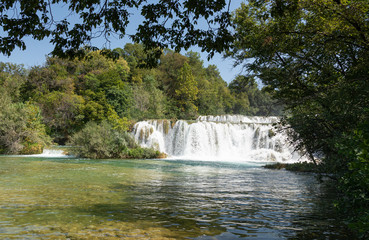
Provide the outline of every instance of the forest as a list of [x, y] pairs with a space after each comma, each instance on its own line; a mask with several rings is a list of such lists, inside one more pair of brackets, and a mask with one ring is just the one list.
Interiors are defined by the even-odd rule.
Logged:
[[[51, 143], [63, 145], [74, 140], [93, 123], [98, 124], [104, 122], [104, 126], [112, 131], [120, 132], [122, 138], [129, 142], [127, 133], [136, 121], [144, 119], [194, 119], [201, 115], [242, 114], [247, 115], [281, 115], [282, 108], [272, 99], [271, 94], [259, 88], [255, 79], [251, 77], [237, 76], [229, 85], [221, 78], [216, 66], [204, 66], [199, 54], [195, 52], [188, 52], [185, 56], [168, 49], [163, 52], [156, 68], [142, 68], [146, 55], [143, 45], [129, 43], [122, 48], [114, 49], [121, 56], [117, 59], [108, 59], [97, 51], [89, 51], [86, 58], [69, 60], [56, 57], [48, 57], [44, 66], [35, 66], [27, 70], [23, 66], [7, 63], [1, 63], [0, 88], [1, 93], [0, 149], [3, 154], [26, 154], [41, 152], [43, 147]], [[95, 157], [112, 157], [116, 155], [99, 153]], [[121, 151], [117, 149], [116, 154]]]

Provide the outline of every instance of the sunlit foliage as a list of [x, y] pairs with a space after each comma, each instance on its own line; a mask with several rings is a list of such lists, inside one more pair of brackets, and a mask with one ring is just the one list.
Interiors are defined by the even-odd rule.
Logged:
[[[367, 170], [366, 144], [368, 135], [364, 134], [362, 124], [368, 122], [369, 90], [368, 66], [369, 62], [369, 22], [368, 17], [369, 1], [317, 0], [292, 0], [274, 1], [252, 0], [237, 9], [234, 18], [236, 30], [236, 40], [229, 55], [235, 58], [238, 64], [243, 64], [250, 74], [257, 76], [275, 97], [286, 106], [287, 114], [283, 122], [287, 128], [292, 128], [291, 139], [297, 149], [303, 151], [314, 160], [320, 157], [323, 167], [340, 181], [343, 196], [341, 200], [347, 208], [345, 212], [352, 223], [351, 225], [363, 239], [369, 237], [367, 211], [358, 205], [368, 206]], [[347, 204], [354, 201], [361, 204]]]

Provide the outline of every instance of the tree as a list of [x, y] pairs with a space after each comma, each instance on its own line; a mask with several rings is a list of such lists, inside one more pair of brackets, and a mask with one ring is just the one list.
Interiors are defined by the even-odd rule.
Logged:
[[27, 72], [23, 66], [24, 65], [19, 65], [8, 63], [6, 63], [0, 62], [0, 86], [2, 86], [9, 92], [13, 94], [11, 96], [13, 101], [17, 101], [20, 100], [21, 96], [20, 90], [22, 85], [25, 81], [26, 80]]
[[43, 120], [45, 124], [49, 129], [49, 133], [53, 138], [55, 142], [63, 145], [68, 138], [70, 134], [74, 133], [77, 129], [81, 128], [83, 124], [83, 117], [82, 112], [84, 108], [85, 100], [81, 96], [71, 93], [67, 93], [58, 91], [54, 91], [40, 97], [37, 101], [42, 111]]
[[176, 53], [171, 50], [167, 49], [163, 54], [160, 59], [160, 64], [158, 68], [159, 71], [158, 76], [158, 80], [162, 89], [168, 96], [173, 97], [175, 96], [175, 93], [176, 85], [175, 85], [178, 74], [178, 73], [183, 66], [184, 64], [187, 60], [187, 58], [179, 53]]
[[157, 82], [153, 75], [143, 75], [143, 83], [138, 85], [133, 85], [132, 90], [134, 98], [135, 108], [132, 112], [132, 117], [135, 119], [143, 119], [164, 118], [168, 112], [166, 109], [167, 104], [167, 98], [163, 92], [157, 88]]
[[[368, 78], [366, 65], [369, 61], [368, 55], [369, 45], [367, 40], [369, 36], [369, 23], [366, 17], [369, 3], [362, 1], [313, 1], [273, 1], [269, 4], [263, 1], [250, 1], [248, 5], [243, 4], [237, 11], [234, 19], [238, 36], [231, 53], [240, 64], [252, 57], [255, 61], [247, 63], [246, 68], [260, 78], [269, 89], [274, 91], [276, 97], [286, 105], [292, 116], [299, 116], [299, 121], [292, 121], [296, 124], [304, 119], [314, 125], [307, 128], [300, 128], [296, 136], [301, 144], [312, 151], [330, 153], [337, 152], [331, 140], [336, 138], [345, 132], [349, 132], [367, 117], [363, 112], [368, 105]], [[311, 129], [319, 131], [314, 133]], [[292, 125], [297, 130], [297, 125]]]
[[[234, 19], [236, 31], [236, 40], [229, 55], [235, 58], [239, 64], [245, 64], [247, 70], [261, 79], [268, 89], [273, 92], [274, 96], [285, 104], [288, 114], [283, 121], [286, 127], [292, 127], [291, 138], [297, 149], [304, 151], [314, 160], [318, 156], [326, 170], [346, 184], [341, 200], [350, 203], [360, 202], [367, 209], [369, 201], [361, 198], [366, 194], [350, 194], [351, 187], [357, 192], [367, 192], [366, 184], [358, 185], [357, 176], [367, 172], [366, 166], [369, 160], [366, 154], [357, 154], [366, 151], [367, 134], [357, 134], [363, 130], [362, 123], [367, 123], [369, 119], [368, 111], [369, 101], [369, 32], [369, 2], [361, 0], [353, 1], [329, 0], [288, 0], [276, 1], [251, 0], [236, 11]], [[366, 219], [364, 223], [354, 225], [364, 240], [369, 234], [367, 211], [358, 205], [350, 204], [350, 221], [359, 223], [361, 219]], [[343, 152], [340, 145], [346, 139], [351, 139]], [[358, 138], [362, 143], [354, 143]]]
[[175, 86], [175, 94], [174, 96], [177, 101], [182, 112], [185, 118], [197, 116], [197, 108], [194, 103], [197, 98], [198, 91], [197, 84], [195, 80], [190, 67], [188, 63], [185, 62], [183, 66], [179, 71]]
[[0, 87], [0, 153], [13, 154], [31, 154], [42, 153], [43, 147], [50, 144], [50, 140], [46, 133], [45, 127], [42, 123], [42, 119], [39, 108], [35, 105], [30, 103], [25, 103], [13, 102], [6, 89], [1, 86]]
[[278, 105], [274, 99], [272, 99], [272, 95], [264, 88], [260, 90], [256, 81], [254, 77], [250, 76], [245, 76], [239, 75], [229, 84], [229, 88], [233, 94], [235, 94], [237, 99], [234, 108], [235, 113], [250, 115], [266, 116], [275, 115], [282, 115], [282, 106]]
[[58, 144], [64, 144], [72, 134], [81, 129], [87, 122], [92, 121], [100, 122], [106, 120], [116, 128], [127, 130], [129, 123], [125, 117], [129, 116], [133, 105], [131, 89], [128, 83], [128, 78], [129, 68], [127, 62], [121, 58], [114, 60], [104, 57], [97, 51], [88, 53], [86, 59], [63, 59], [55, 57], [48, 57], [45, 66], [32, 68], [20, 87], [22, 102], [30, 101], [39, 106], [43, 117], [43, 122], [47, 126], [48, 132]]
[[[197, 45], [211, 54], [215, 52], [222, 52], [232, 39], [232, 35], [228, 29], [230, 20], [229, 5], [231, 1], [221, 0], [214, 1], [200, 0], [187, 0], [183, 1], [169, 0], [154, 2], [139, 0], [129, 0], [125, 1], [113, 0], [104, 1], [94, 0], [73, 1], [69, 0], [56, 0], [52, 1], [42, 0], [29, 1], [25, 0], [10, 0], [0, 4], [0, 22], [5, 36], [0, 37], [0, 52], [9, 56], [16, 46], [23, 50], [26, 48], [25, 37], [30, 36], [38, 41], [49, 37], [54, 47], [52, 54], [61, 57], [85, 56], [85, 52], [82, 47], [89, 44], [94, 37], [104, 37], [107, 42], [112, 35], [122, 38], [126, 35], [126, 28], [130, 21], [131, 13], [140, 11], [144, 19], [137, 29], [137, 33], [129, 36], [136, 42], [141, 42], [149, 49], [156, 49], [152, 55], [158, 58], [161, 54], [161, 49], [168, 47], [174, 48], [178, 51], [182, 48], [188, 49], [192, 45]], [[58, 19], [54, 13], [56, 8], [61, 12], [65, 12], [65, 16]], [[210, 28], [204, 29], [198, 27], [198, 22], [206, 22]], [[74, 13], [80, 21], [73, 22], [68, 17]], [[109, 51], [103, 51], [102, 53], [117, 57], [118, 54], [113, 54]], [[63, 3], [65, 8], [60, 9]]]
[[19, 65], [7, 63], [0, 63], [0, 153], [21, 154], [41, 153], [44, 146], [50, 144], [50, 140], [46, 134], [45, 126], [42, 123], [42, 117], [40, 113], [40, 109], [34, 104], [30, 102], [22, 102], [21, 90], [22, 86], [26, 81], [27, 76], [27, 72], [22, 65]]
[[213, 113], [209, 113], [218, 115], [221, 114], [232, 113], [232, 107], [234, 103], [235, 99], [233, 95], [231, 93], [228, 87], [226, 82], [221, 78], [219, 71], [215, 65], [210, 65], [205, 69], [206, 71], [206, 79], [208, 79], [210, 84], [210, 89], [214, 89], [212, 91], [215, 96], [213, 98], [211, 103], [207, 103], [213, 108]]

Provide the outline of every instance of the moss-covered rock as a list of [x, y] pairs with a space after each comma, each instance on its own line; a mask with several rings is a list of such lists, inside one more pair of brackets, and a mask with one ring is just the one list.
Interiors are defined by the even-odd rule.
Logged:
[[166, 120], [164, 120], [163, 123], [163, 129], [165, 134], [168, 134], [170, 126], [171, 126], [170, 123], [170, 121]]
[[171, 128], [173, 128], [177, 121], [177, 119], [176, 118], [172, 118], [170, 121], [171, 125]]
[[271, 138], [275, 136], [277, 134], [271, 129], [269, 129], [268, 133], [268, 137]]

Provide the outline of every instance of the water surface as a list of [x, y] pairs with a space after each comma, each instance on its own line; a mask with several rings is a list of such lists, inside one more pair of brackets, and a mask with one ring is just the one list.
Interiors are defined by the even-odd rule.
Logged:
[[348, 239], [347, 234], [339, 220], [333, 213], [331, 198], [324, 185], [319, 184], [313, 175], [270, 170], [261, 168], [260, 164], [250, 163], [240, 163], [150, 160], [94, 160], [51, 158], [0, 157], [0, 239]]

